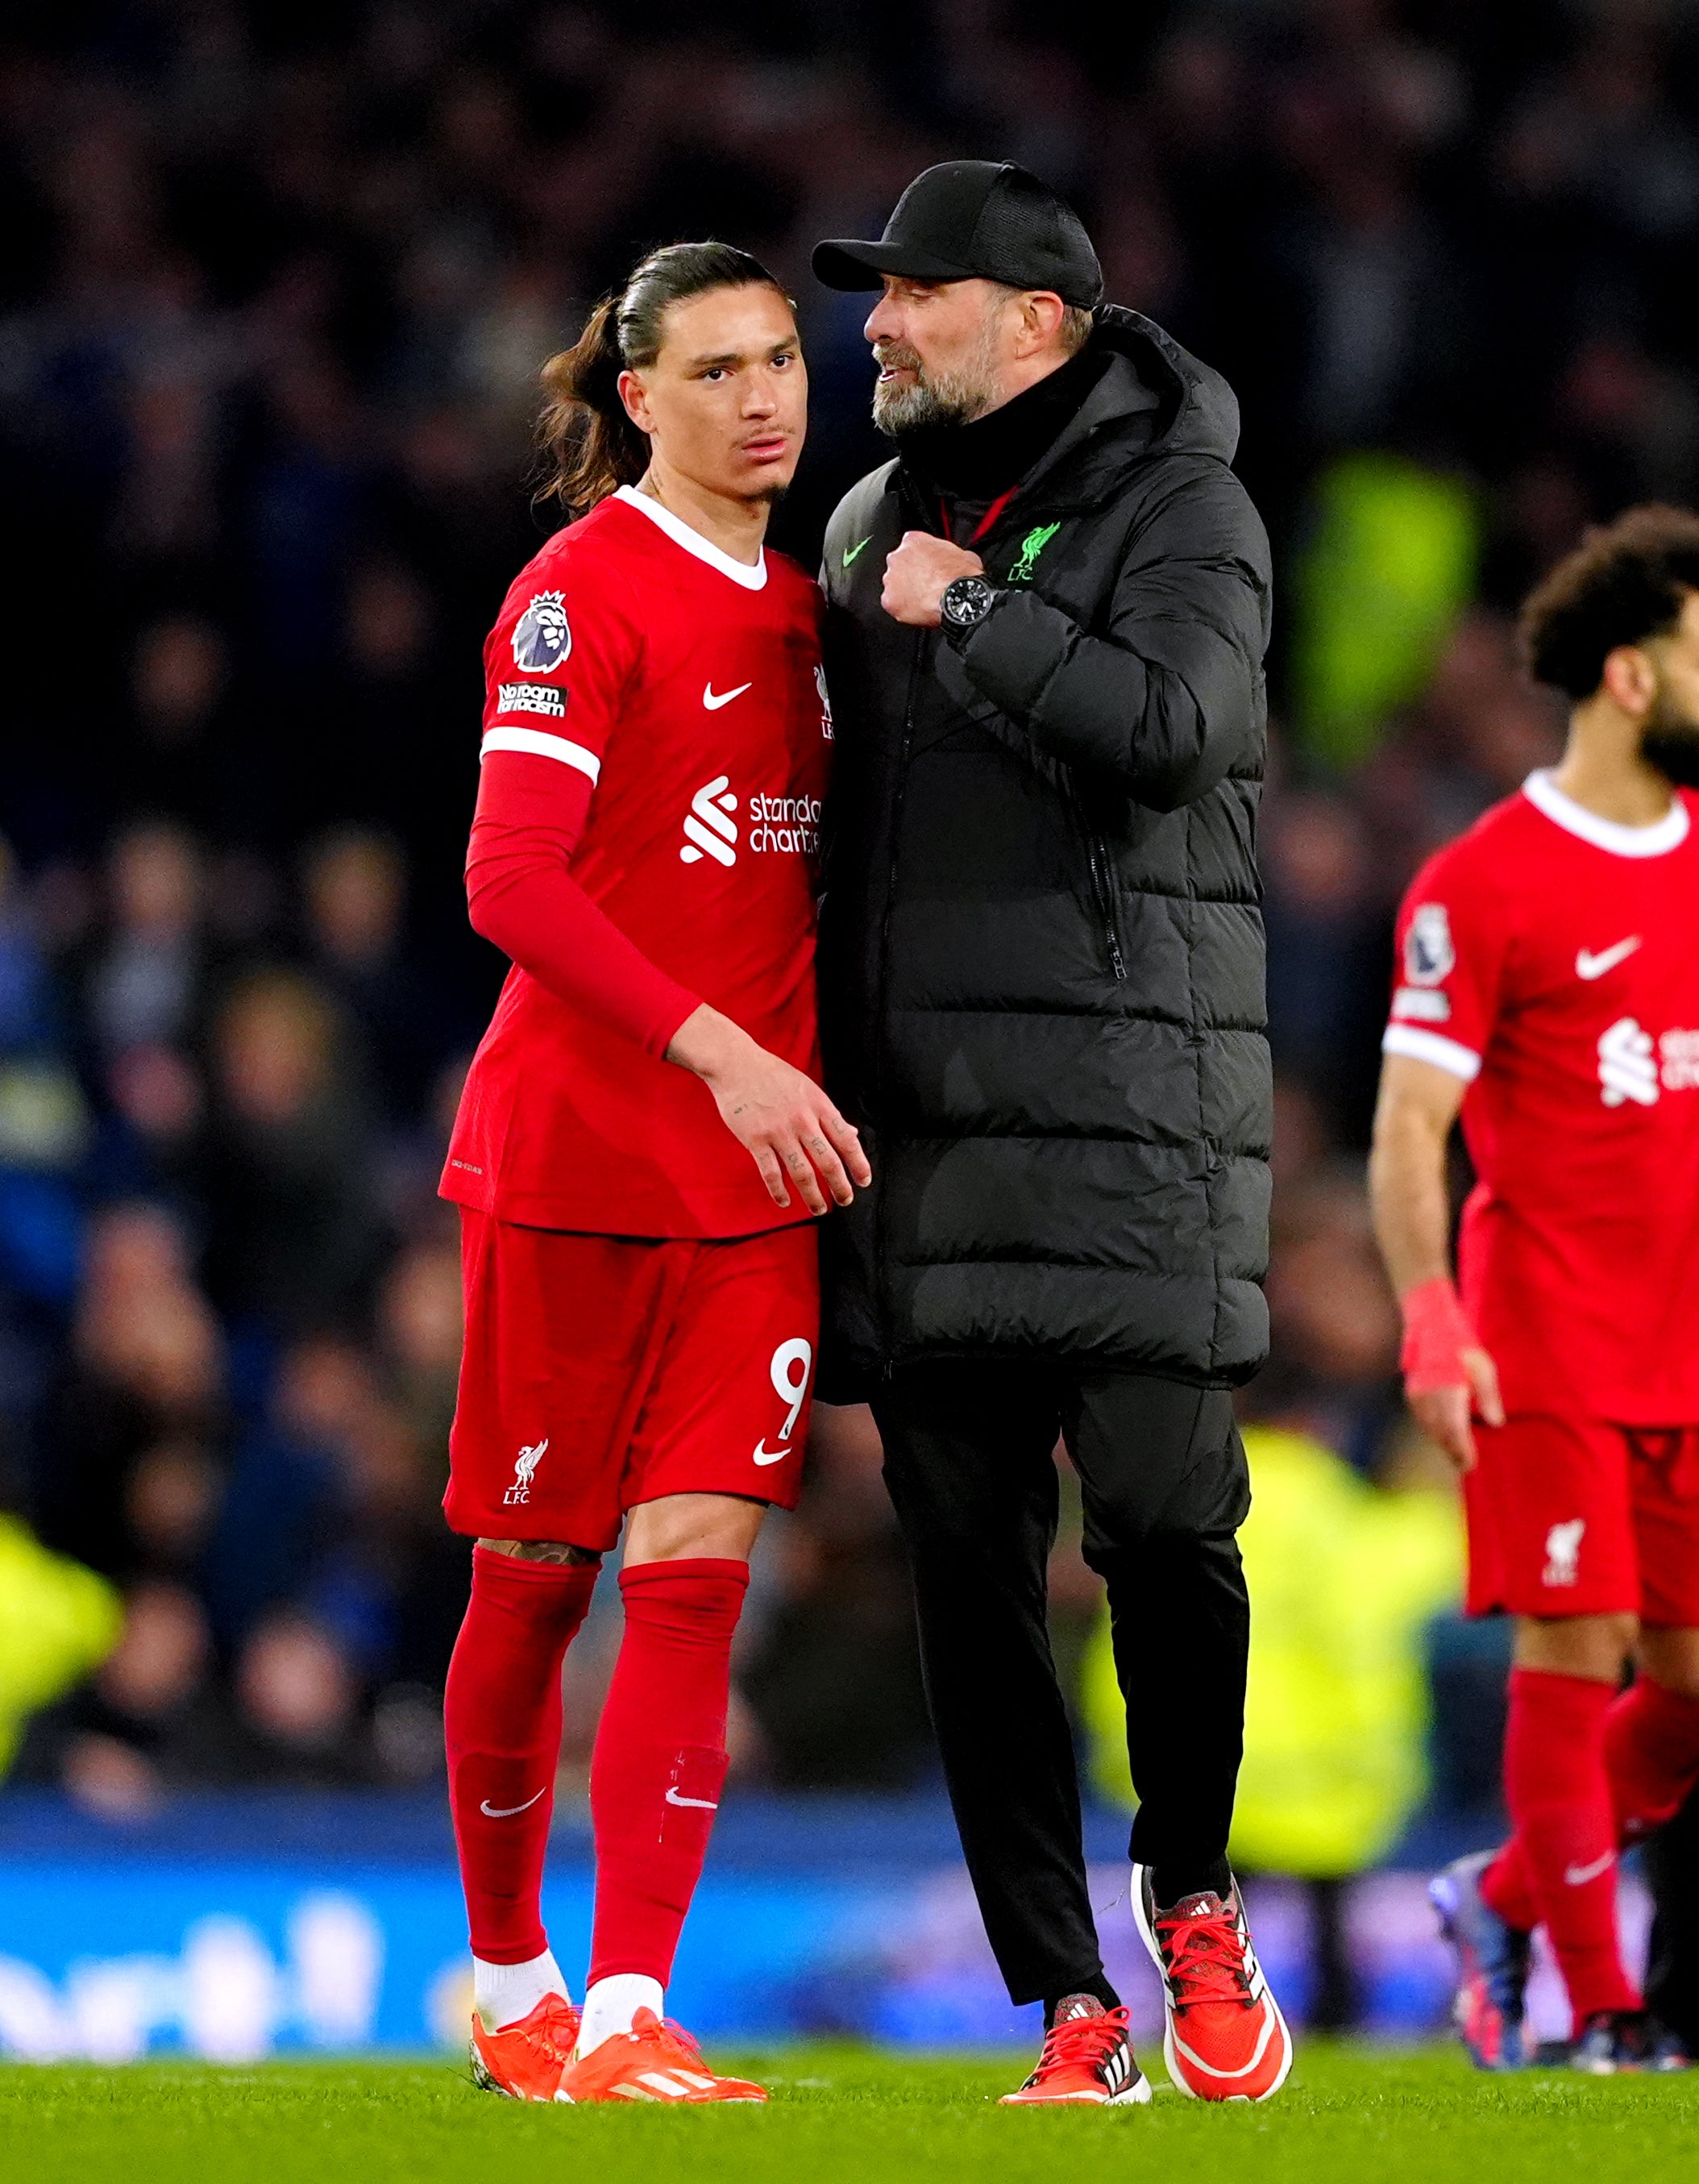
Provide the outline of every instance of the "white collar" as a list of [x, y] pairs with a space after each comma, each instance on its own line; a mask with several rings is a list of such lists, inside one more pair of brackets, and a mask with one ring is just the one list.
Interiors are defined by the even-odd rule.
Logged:
[[1530, 775], [1523, 785], [1523, 792], [1542, 814], [1565, 831], [1606, 851], [1625, 857], [1646, 858], [1668, 853], [1686, 839], [1691, 824], [1686, 802], [1677, 790], [1671, 809], [1662, 820], [1647, 826], [1632, 827], [1607, 820], [1573, 800], [1555, 786], [1550, 770], [1539, 770]]
[[735, 560], [651, 496], [643, 494], [632, 486], [618, 487], [614, 497], [641, 513], [682, 549], [749, 591], [763, 589], [768, 577], [763, 547], [757, 564], [752, 566]]

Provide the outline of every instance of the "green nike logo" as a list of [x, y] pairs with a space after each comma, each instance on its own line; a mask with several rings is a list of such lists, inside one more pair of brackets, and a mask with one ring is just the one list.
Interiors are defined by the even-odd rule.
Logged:
[[847, 569], [871, 542], [870, 535], [852, 547], [844, 549], [841, 559], [841, 565], [844, 569]]

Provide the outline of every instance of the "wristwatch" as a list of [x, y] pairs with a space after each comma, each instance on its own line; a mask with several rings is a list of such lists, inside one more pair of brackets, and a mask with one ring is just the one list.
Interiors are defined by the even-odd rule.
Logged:
[[969, 575], [953, 579], [945, 588], [941, 598], [941, 619], [947, 627], [961, 630], [971, 629], [982, 621], [995, 602], [997, 593], [995, 587], [983, 576]]

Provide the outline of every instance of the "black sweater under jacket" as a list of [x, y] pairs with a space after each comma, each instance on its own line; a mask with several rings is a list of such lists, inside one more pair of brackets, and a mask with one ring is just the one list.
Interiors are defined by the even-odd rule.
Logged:
[[913, 630], [880, 608], [883, 565], [907, 529], [941, 527], [936, 493], [901, 459], [865, 477], [838, 506], [825, 534], [826, 673], [836, 729], [819, 957], [828, 1089], [863, 1129], [875, 1183], [826, 1223], [825, 1398], [850, 1401], [878, 1373], [913, 1359], [1028, 1354], [1222, 1386], [1245, 1380], [1263, 1359], [1271, 1094], [1254, 827], [1264, 755], [1270, 566], [1265, 531], [1231, 468], [1238, 406], [1224, 381], [1136, 313], [1102, 307], [1091, 346], [1111, 353], [1072, 415], [978, 544], [998, 600], [970, 632]]

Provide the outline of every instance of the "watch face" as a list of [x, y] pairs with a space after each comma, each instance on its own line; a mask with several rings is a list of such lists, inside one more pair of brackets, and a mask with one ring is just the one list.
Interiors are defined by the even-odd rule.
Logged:
[[955, 579], [945, 590], [941, 603], [941, 610], [946, 618], [960, 626], [971, 626], [983, 617], [992, 600], [991, 587], [984, 578], [970, 576]]

